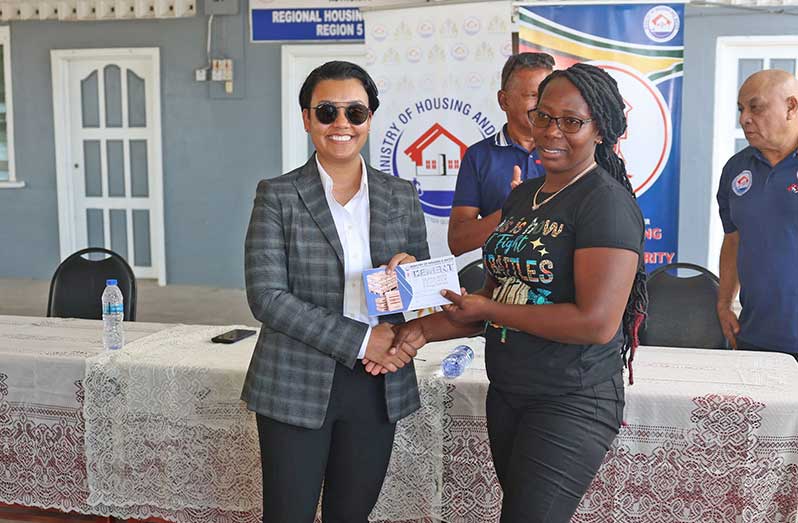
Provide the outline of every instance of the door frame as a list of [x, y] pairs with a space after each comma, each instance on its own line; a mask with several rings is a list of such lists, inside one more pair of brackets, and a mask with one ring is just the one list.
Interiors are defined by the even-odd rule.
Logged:
[[333, 45], [305, 44], [303, 45], [283, 45], [281, 53], [281, 103], [282, 129], [282, 172], [285, 173], [306, 163], [308, 159], [308, 148], [300, 112], [297, 109], [298, 92], [294, 87], [303, 78], [298, 78], [298, 59], [309, 57], [323, 57], [332, 60], [366, 56], [366, 44], [339, 44]]
[[148, 159], [148, 176], [157, 176], [150, 198], [154, 199], [153, 213], [150, 217], [151, 262], [157, 266], [158, 283], [162, 286], [166, 284], [165, 238], [163, 199], [163, 170], [161, 113], [160, 48], [115, 48], [50, 50], [51, 61], [56, 169], [60, 255], [61, 261], [78, 249], [76, 244], [75, 191], [70, 165], [72, 146], [69, 91], [69, 66], [72, 61], [85, 60], [111, 60], [131, 57], [150, 60], [154, 71], [151, 90], [152, 118], [148, 124], [154, 135], [151, 146], [152, 157]]
[[721, 172], [725, 164], [734, 153], [734, 139], [743, 133], [735, 125], [737, 115], [734, 109], [737, 98], [737, 77], [738, 73], [737, 60], [749, 56], [758, 58], [768, 54], [767, 48], [798, 47], [798, 35], [765, 35], [763, 36], [732, 36], [718, 37], [716, 44], [713, 132], [712, 153], [712, 164], [707, 251], [707, 267], [717, 274], [721, 246], [724, 234], [718, 212], [718, 206], [715, 196], [720, 182]]

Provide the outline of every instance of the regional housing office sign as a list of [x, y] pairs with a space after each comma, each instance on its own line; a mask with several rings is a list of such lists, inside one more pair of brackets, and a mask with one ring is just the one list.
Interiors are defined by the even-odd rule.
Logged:
[[288, 2], [272, 0], [250, 0], [250, 17], [251, 41], [256, 42], [281, 41], [314, 41], [337, 40], [364, 42], [365, 33], [363, 18], [359, 8], [371, 4], [370, 0], [304, 0]]

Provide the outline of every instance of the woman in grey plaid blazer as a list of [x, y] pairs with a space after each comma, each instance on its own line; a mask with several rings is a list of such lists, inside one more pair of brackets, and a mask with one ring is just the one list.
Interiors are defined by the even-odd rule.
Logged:
[[[379, 105], [375, 83], [361, 67], [347, 62], [329, 62], [314, 70], [304, 82], [299, 97], [305, 127], [317, 150], [304, 166], [277, 178], [259, 182], [245, 245], [245, 270], [248, 301], [254, 315], [263, 324], [241, 396], [257, 415], [263, 471], [264, 523], [312, 523], [323, 481], [322, 515], [324, 523], [365, 523], [377, 499], [390, 458], [396, 421], [420, 407], [413, 361], [406, 354], [390, 354], [395, 324], [403, 321], [402, 315], [380, 316], [380, 323], [367, 316], [361, 274], [364, 269], [386, 264], [391, 271], [398, 264], [429, 258], [425, 225], [416, 190], [410, 183], [368, 167], [359, 154], [368, 136], [372, 115]], [[377, 376], [367, 373], [359, 360], [376, 361], [391, 372]]]

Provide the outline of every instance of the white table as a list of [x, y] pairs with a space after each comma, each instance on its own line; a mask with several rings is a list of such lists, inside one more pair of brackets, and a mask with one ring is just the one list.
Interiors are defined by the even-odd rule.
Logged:
[[[87, 359], [102, 353], [102, 325], [100, 321], [11, 316], [0, 316], [0, 503], [91, 513], [94, 508], [87, 504], [88, 490], [85, 468], [83, 403], [84, 395], [83, 381]], [[145, 323], [125, 323], [126, 340], [134, 342], [165, 329], [170, 325]]]
[[[255, 338], [225, 346], [210, 344], [209, 338], [231, 327], [126, 324], [127, 346], [122, 352], [106, 353], [101, 350], [99, 321], [0, 317], [0, 502], [120, 517], [159, 517], [180, 522], [229, 521], [260, 521], [260, 465], [255, 420], [238, 399]], [[574, 522], [795, 522], [798, 503], [798, 366], [792, 358], [780, 354], [642, 347], [635, 363], [636, 385], [627, 388], [626, 423], [575, 516]], [[461, 340], [429, 345], [420, 352], [417, 367], [424, 409], [400, 423], [388, 475], [373, 520], [414, 520], [486, 523], [498, 521], [501, 495], [492, 467], [485, 423], [484, 399], [487, 388], [481, 337], [468, 340], [478, 356], [463, 376], [451, 381], [435, 376], [441, 357]]]
[[[625, 423], [572, 522], [615, 523], [798, 522], [798, 365], [792, 357], [782, 354], [735, 351], [640, 347], [635, 362], [635, 385], [626, 388]], [[478, 357], [471, 369], [448, 385], [446, 393], [442, 517], [444, 521], [481, 523], [498, 521], [501, 497], [491, 462], [485, 421], [484, 399], [487, 386], [483, 360]]]
[[[257, 432], [254, 416], [239, 399], [245, 374], [255, 343], [255, 336], [231, 345], [212, 344], [209, 339], [230, 327], [178, 326], [127, 346], [123, 350], [100, 355], [87, 361], [85, 414], [86, 424], [86, 457], [89, 489], [88, 504], [111, 508], [115, 517], [160, 517], [178, 521], [194, 522], [230, 519], [237, 521], [261, 521], [261, 473]], [[423, 408], [415, 415], [402, 421], [396, 437], [392, 461], [381, 500], [373, 513], [373, 519], [411, 519], [440, 511], [445, 384], [441, 379], [421, 375]]]

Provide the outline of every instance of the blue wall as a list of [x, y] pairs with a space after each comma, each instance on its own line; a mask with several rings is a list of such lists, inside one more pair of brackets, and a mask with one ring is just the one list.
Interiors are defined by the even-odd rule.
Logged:
[[168, 282], [229, 287], [243, 287], [243, 242], [257, 180], [281, 174], [280, 111], [280, 45], [248, 43], [246, 8], [239, 15], [214, 18], [214, 50], [236, 59], [236, 94], [230, 99], [215, 98], [209, 83], [194, 83], [192, 70], [206, 63], [206, 39], [207, 17], [152, 21], [86, 22], [15, 22], [11, 24], [12, 73], [14, 99], [16, 176], [28, 185], [23, 189], [0, 189], [0, 277], [49, 279], [59, 260], [58, 214], [50, 64], [50, 49], [114, 47], [159, 47], [161, 54], [165, 235]]
[[[215, 50], [236, 59], [236, 95], [223, 99], [205, 83], [193, 82], [193, 70], [205, 63], [207, 16], [173, 20], [94, 22], [13, 22], [11, 30], [17, 177], [28, 184], [24, 189], [0, 190], [0, 277], [49, 279], [59, 259], [58, 218], [50, 65], [50, 49], [113, 47], [159, 47], [161, 51], [163, 147], [167, 275], [168, 283], [243, 287], [243, 239], [257, 180], [281, 174], [280, 45], [248, 43], [247, 2], [242, 2], [240, 15], [215, 17]], [[760, 14], [723, 8], [688, 8], [685, 29], [686, 58], [684, 87], [680, 221], [680, 260], [706, 264], [706, 240], [709, 226], [708, 205], [716, 188], [711, 187], [715, 44], [717, 36], [798, 34], [798, 17], [781, 14]]]

